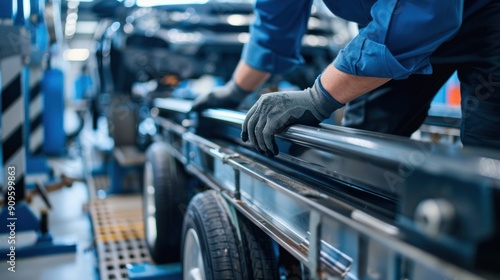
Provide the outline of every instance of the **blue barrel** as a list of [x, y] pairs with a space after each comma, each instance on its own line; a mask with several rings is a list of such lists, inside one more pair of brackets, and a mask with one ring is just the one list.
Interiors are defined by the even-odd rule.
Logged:
[[43, 117], [44, 131], [44, 142], [43, 149], [44, 153], [51, 155], [61, 155], [65, 153], [66, 149], [66, 137], [64, 129], [64, 111], [65, 107], [64, 96], [64, 76], [62, 71], [58, 69], [47, 69], [44, 74], [42, 84], [42, 88], [44, 103]]

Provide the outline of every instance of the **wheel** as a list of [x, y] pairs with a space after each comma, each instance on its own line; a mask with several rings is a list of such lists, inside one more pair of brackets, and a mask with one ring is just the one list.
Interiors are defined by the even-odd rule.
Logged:
[[242, 243], [248, 269], [252, 274], [254, 280], [290, 279], [294, 279], [298, 280], [302, 279], [301, 263], [289, 253], [281, 247], [275, 245], [274, 241], [255, 225], [243, 216], [239, 216], [238, 222], [242, 239]]
[[238, 221], [242, 238], [243, 248], [247, 262], [252, 273], [254, 280], [270, 280], [279, 279], [277, 259], [272, 239], [256, 226], [244, 217], [240, 217]]
[[244, 253], [241, 251], [242, 245], [237, 237], [236, 230], [230, 221], [215, 191], [209, 190], [195, 196], [190, 203], [184, 221], [182, 238], [183, 240], [182, 256], [183, 280], [211, 280], [215, 279], [240, 280], [244, 280], [249, 279]]
[[160, 264], [165, 263], [176, 262], [180, 260], [180, 245], [184, 212], [187, 206], [189, 199], [189, 193], [190, 177], [185, 171], [183, 167], [173, 156], [169, 154], [165, 143], [155, 143], [147, 150], [144, 174], [143, 203], [144, 225], [146, 241], [150, 254], [155, 263]]

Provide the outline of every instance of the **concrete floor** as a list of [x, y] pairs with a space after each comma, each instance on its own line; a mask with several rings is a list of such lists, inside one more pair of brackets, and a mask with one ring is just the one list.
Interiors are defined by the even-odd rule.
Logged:
[[[52, 234], [56, 243], [59, 241], [72, 241], [77, 244], [77, 252], [72, 254], [52, 255], [47, 255], [38, 257], [19, 259], [16, 260], [16, 272], [14, 273], [7, 271], [8, 264], [4, 261], [0, 262], [0, 279], [5, 280], [26, 280], [30, 279], [51, 280], [90, 280], [99, 279], [96, 263], [95, 252], [93, 249], [93, 241], [92, 230], [89, 216], [87, 212], [84, 208], [88, 200], [88, 195], [87, 186], [83, 183], [76, 182], [71, 188], [67, 188], [49, 193], [50, 200], [53, 206], [49, 216], [50, 231]], [[35, 197], [30, 207], [37, 214], [44, 205], [40, 197]], [[27, 243], [34, 240], [35, 236], [32, 232], [31, 234], [23, 234], [20, 238], [23, 243]], [[0, 245], [5, 245], [5, 239], [1, 238]]]

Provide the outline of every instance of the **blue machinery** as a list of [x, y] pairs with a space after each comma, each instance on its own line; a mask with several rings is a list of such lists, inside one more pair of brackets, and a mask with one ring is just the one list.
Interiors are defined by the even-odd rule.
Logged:
[[182, 280], [181, 268], [181, 264], [155, 265], [145, 264], [131, 264], [127, 265], [128, 274], [128, 278], [131, 280], [167, 280]]
[[[42, 106], [41, 82], [43, 74], [42, 60], [48, 46], [46, 29], [43, 16], [45, 0], [9, 0], [0, 2], [0, 37], [4, 39], [0, 41], [1, 108], [2, 169], [2, 194], [5, 194], [4, 207], [0, 213], [0, 234], [6, 234], [12, 236], [14, 232], [34, 231], [38, 233], [38, 238], [35, 244], [13, 250], [0, 251], [0, 258], [7, 258], [14, 253], [16, 257], [26, 257], [44, 254], [51, 254], [76, 252], [76, 244], [54, 244], [47, 228], [47, 213], [42, 213], [41, 220], [37, 219], [24, 201], [28, 175], [44, 173], [49, 176], [50, 170], [44, 157], [39, 155], [44, 137], [42, 122]], [[13, 246], [17, 246], [13, 243], [9, 242]]]

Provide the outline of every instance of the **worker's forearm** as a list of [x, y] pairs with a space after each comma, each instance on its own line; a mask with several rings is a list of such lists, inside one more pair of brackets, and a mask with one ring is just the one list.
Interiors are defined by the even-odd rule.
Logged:
[[330, 94], [337, 101], [344, 104], [351, 101], [357, 97], [377, 88], [390, 80], [389, 78], [362, 77], [345, 73], [335, 68], [333, 65], [329, 65], [322, 74], [321, 78], [321, 82], [323, 86]]
[[263, 72], [253, 68], [248, 65], [242, 60], [241, 60], [238, 65], [234, 73], [233, 78], [235, 83], [241, 88], [246, 91], [252, 91], [256, 89], [260, 86], [269, 78], [270, 74], [266, 72]]

